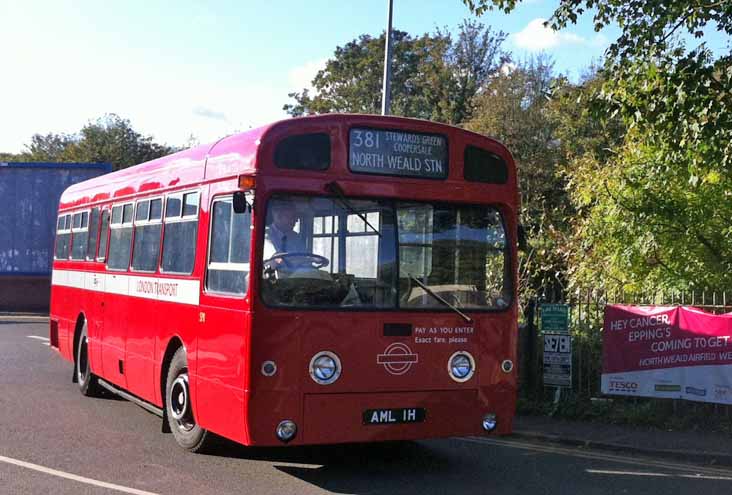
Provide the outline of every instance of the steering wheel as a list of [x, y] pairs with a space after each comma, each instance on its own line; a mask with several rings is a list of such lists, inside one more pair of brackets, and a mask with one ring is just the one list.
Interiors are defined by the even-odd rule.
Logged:
[[293, 263], [293, 258], [307, 258], [310, 265], [313, 269], [318, 269], [326, 267], [329, 265], [329, 260], [323, 256], [312, 253], [300, 252], [287, 252], [285, 253], [275, 253], [268, 261], [276, 259], [281, 259], [284, 264], [288, 269], [292, 269], [294, 265], [298, 265], [298, 263]]

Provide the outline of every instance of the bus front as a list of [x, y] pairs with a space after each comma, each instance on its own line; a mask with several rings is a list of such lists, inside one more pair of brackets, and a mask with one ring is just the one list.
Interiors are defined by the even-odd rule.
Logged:
[[516, 398], [516, 233], [517, 191], [515, 170], [509, 152], [494, 140], [456, 128], [408, 119], [358, 116], [323, 116], [280, 123], [263, 136], [259, 150], [254, 211], [256, 221], [251, 280], [252, 319], [247, 408], [247, 432], [251, 445], [283, 445], [399, 440], [454, 436], [506, 434], [510, 433]]

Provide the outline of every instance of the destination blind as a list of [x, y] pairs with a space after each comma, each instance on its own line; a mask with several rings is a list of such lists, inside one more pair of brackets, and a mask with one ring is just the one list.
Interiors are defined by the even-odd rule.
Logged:
[[365, 128], [352, 128], [349, 134], [349, 167], [352, 172], [437, 179], [445, 179], [448, 175], [448, 150], [446, 137], [441, 135]]

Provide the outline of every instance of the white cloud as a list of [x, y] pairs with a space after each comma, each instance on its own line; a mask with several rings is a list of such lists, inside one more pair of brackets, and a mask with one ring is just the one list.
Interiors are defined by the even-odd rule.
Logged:
[[193, 108], [193, 114], [197, 116], [228, 122], [228, 118], [224, 112], [220, 112], [213, 109], [199, 106]]
[[509, 62], [503, 63], [499, 70], [502, 75], [506, 76], [510, 74], [515, 70], [516, 70], [517, 66], [515, 63]]
[[312, 90], [312, 81], [318, 72], [324, 68], [328, 59], [326, 58], [310, 61], [292, 69], [288, 73], [288, 82], [291, 90], [296, 91], [300, 91], [305, 88]]
[[95, 119], [106, 113], [115, 113], [130, 120], [134, 129], [144, 135], [152, 135], [156, 142], [182, 146], [192, 134], [202, 143], [214, 141], [221, 137], [287, 117], [281, 109], [287, 88], [261, 84], [237, 84], [233, 81], [224, 82], [178, 78], [173, 74], [163, 78], [159, 75], [148, 77], [142, 76], [146, 71], [120, 70], [116, 77], [101, 79], [87, 78], [82, 80], [60, 77], [56, 78], [53, 85], [48, 85], [48, 78], [39, 73], [27, 78], [9, 78], [0, 99], [0, 151], [19, 152], [33, 133], [63, 132], [70, 133], [78, 132], [90, 119]]
[[600, 33], [597, 33], [590, 42], [592, 46], [599, 48], [603, 48], [607, 47], [610, 43], [610, 41], [607, 37]]
[[510, 37], [514, 44], [519, 47], [531, 51], [540, 51], [555, 48], [561, 45], [586, 45], [591, 44], [595, 45], [597, 40], [605, 45], [607, 41], [603, 35], [597, 35], [591, 42], [583, 37], [573, 33], [562, 31], [555, 31], [549, 27], [543, 26], [547, 19], [537, 18], [528, 23], [524, 29]]

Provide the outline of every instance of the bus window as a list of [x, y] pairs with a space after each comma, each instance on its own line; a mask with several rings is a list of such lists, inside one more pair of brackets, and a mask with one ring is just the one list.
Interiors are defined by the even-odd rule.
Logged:
[[315, 133], [286, 137], [276, 147], [274, 159], [275, 164], [277, 168], [304, 170], [316, 170], [320, 171], [329, 169], [331, 158], [331, 147], [329, 135], [324, 133]]
[[[151, 272], [155, 272], [157, 267], [159, 256], [162, 226], [159, 211], [161, 202], [160, 198], [155, 200], [146, 200], [138, 202], [135, 216], [134, 237], [132, 260], [132, 269], [138, 271]], [[159, 210], [156, 214], [157, 218], [152, 218], [153, 208]], [[158, 203], [157, 207], [152, 206], [156, 203]]]
[[72, 240], [71, 259], [76, 260], [82, 260], [86, 259], [86, 253], [88, 241], [88, 212], [81, 212], [73, 215], [72, 226], [73, 235]]
[[207, 272], [207, 289], [213, 292], [236, 294], [245, 294], [248, 288], [249, 262], [251, 235], [251, 215], [249, 211], [240, 214], [234, 212], [231, 198], [214, 201], [212, 211], [212, 226], [209, 251], [209, 262]]
[[132, 216], [133, 206], [131, 202], [130, 204], [115, 206], [112, 210], [112, 217], [110, 241], [109, 251], [108, 268], [112, 270], [126, 270], [129, 263], [133, 228], [132, 227]]
[[101, 227], [99, 239], [99, 248], [97, 260], [102, 262], [106, 261], [107, 248], [107, 244], [109, 231], [110, 213], [108, 209], [104, 209], [102, 213], [101, 218]]
[[71, 219], [70, 215], [62, 215], [58, 217], [55, 256], [56, 259], [68, 259], [69, 255], [71, 236]]
[[466, 146], [464, 154], [464, 177], [467, 181], [488, 183], [495, 184], [505, 184], [508, 179], [508, 167], [505, 161], [497, 155], [486, 150], [473, 146]]
[[268, 205], [265, 236], [262, 297], [267, 304], [278, 306], [313, 307], [366, 307], [377, 308], [392, 307], [396, 304], [395, 263], [395, 245], [393, 211], [388, 202], [375, 200], [344, 200], [328, 197], [310, 197], [290, 195], [273, 196]]
[[86, 258], [87, 260], [91, 261], [95, 259], [97, 254], [97, 249], [99, 229], [99, 207], [94, 207], [91, 211], [89, 222], [89, 234]]
[[183, 194], [172, 195], [167, 198], [166, 205], [161, 271], [169, 273], [184, 274], [191, 274], [194, 268], [198, 221], [198, 206], [199, 196], [197, 192]]
[[151, 221], [156, 220], [161, 220], [162, 216], [162, 199], [153, 199], [150, 203], [150, 209], [149, 218]]
[[400, 306], [406, 308], [424, 308], [439, 309], [442, 303], [415, 282], [415, 277], [435, 293], [452, 304], [462, 308], [483, 309], [502, 309], [510, 305], [511, 295], [507, 241], [500, 213], [492, 207], [478, 207], [415, 203], [397, 203], [397, 215], [399, 231], [399, 254]]

